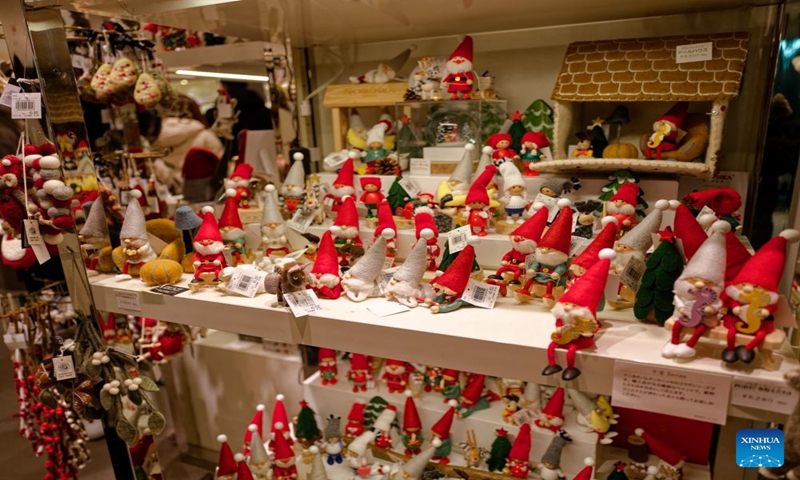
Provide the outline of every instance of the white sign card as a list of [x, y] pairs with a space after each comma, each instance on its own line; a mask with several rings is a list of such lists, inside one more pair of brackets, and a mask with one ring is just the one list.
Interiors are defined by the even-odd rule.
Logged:
[[12, 106], [12, 95], [21, 91], [20, 87], [13, 84], [9, 83], [5, 85], [5, 86], [0, 97], [0, 105], [2, 105], [11, 108]]
[[133, 311], [141, 311], [141, 303], [140, 292], [119, 291], [115, 291], [114, 294], [117, 307], [123, 309]]
[[431, 162], [429, 159], [419, 158], [410, 158], [410, 175], [431, 176]]
[[694, 44], [680, 45], [676, 47], [676, 64], [706, 61], [713, 59], [713, 42], [703, 42]]
[[800, 398], [800, 394], [789, 386], [782, 382], [777, 383], [773, 382], [768, 382], [757, 379], [735, 378], [731, 394], [730, 404], [740, 406], [773, 411], [787, 415], [791, 414]]

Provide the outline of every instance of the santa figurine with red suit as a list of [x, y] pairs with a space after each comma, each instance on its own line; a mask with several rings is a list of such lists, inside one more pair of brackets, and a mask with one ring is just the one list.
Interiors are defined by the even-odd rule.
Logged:
[[427, 271], [437, 271], [437, 266], [438, 258], [441, 252], [438, 242], [439, 232], [433, 217], [434, 212], [431, 207], [421, 206], [414, 209], [414, 216], [416, 236], [417, 241], [421, 238], [421, 232], [425, 229], [429, 229], [433, 234], [431, 237], [426, 239], [427, 249], [426, 247]]
[[381, 179], [378, 177], [361, 177], [360, 181], [363, 192], [359, 200], [367, 209], [366, 218], [374, 218], [373, 210], [376, 209], [378, 204], [386, 198], [381, 191]]
[[[273, 467], [273, 480], [295, 480], [298, 478], [297, 469], [295, 465], [295, 455], [291, 445], [287, 439], [282, 435], [277, 435], [272, 443], [273, 447], [274, 462]], [[277, 422], [274, 427], [282, 429], [285, 428], [283, 422]]]
[[224, 246], [229, 249], [233, 261], [232, 267], [246, 262], [246, 258], [248, 251], [246, 243], [244, 227], [241, 221], [238, 210], [239, 208], [235, 190], [233, 189], [226, 189], [226, 202], [219, 219], [218, 224], [223, 240]]
[[687, 114], [689, 103], [683, 101], [677, 103], [673, 106], [653, 124], [653, 132], [646, 143], [644, 154], [649, 159], [662, 160], [662, 152], [677, 150], [677, 146], [680, 128]]
[[222, 269], [226, 267], [226, 263], [223, 253], [224, 245], [222, 236], [213, 213], [214, 209], [210, 205], [202, 208], [203, 216], [203, 221], [196, 234], [193, 240], [194, 253], [193, 256], [193, 264], [195, 268], [193, 283], [200, 283], [208, 281], [203, 277], [211, 274], [210, 280], [214, 282], [219, 282], [219, 276]]
[[658, 466], [667, 472], [664, 478], [674, 479], [672, 478], [683, 479], [683, 467], [685, 463], [686, 456], [675, 448], [665, 443], [658, 438], [650, 434], [642, 428], [637, 428], [634, 432], [636, 436], [644, 438], [650, 454], [658, 458], [659, 462]]
[[381, 379], [387, 386], [389, 393], [397, 393], [405, 391], [407, 387], [410, 372], [407, 363], [403, 361], [391, 359], [387, 359], [384, 368], [384, 372]]
[[350, 369], [347, 374], [348, 379], [352, 382], [353, 386], [352, 390], [355, 394], [360, 391], [364, 393], [367, 389], [367, 385], [371, 379], [371, 369], [364, 354], [352, 353], [350, 357]]
[[446, 65], [446, 69], [447, 75], [442, 79], [442, 83], [447, 86], [447, 90], [451, 95], [451, 99], [455, 100], [460, 98], [465, 99], [471, 99], [470, 94], [473, 88], [474, 80], [473, 66], [472, 62], [473, 56], [473, 41], [470, 36], [466, 36], [452, 53], [448, 59]]
[[618, 228], [620, 235], [634, 227], [637, 222], [636, 212], [637, 208], [638, 198], [640, 191], [638, 184], [632, 182], [628, 182], [620, 186], [616, 193], [605, 203], [605, 215], [615, 217], [618, 221]]
[[575, 355], [577, 350], [589, 348], [594, 345], [594, 338], [601, 325], [596, 318], [597, 307], [601, 300], [604, 292], [611, 260], [615, 255], [613, 250], [607, 248], [600, 251], [598, 255], [599, 259], [559, 299], [551, 311], [556, 318], [556, 329], [551, 335], [551, 342], [548, 347], [548, 366], [542, 371], [542, 375], [553, 375], [563, 369], [556, 361], [555, 352], [557, 348], [567, 349], [567, 368], [562, 375], [563, 381], [569, 381], [578, 377], [581, 373], [579, 369], [575, 367]]
[[244, 163], [240, 163], [235, 168], [229, 179], [225, 181], [226, 189], [234, 189], [239, 208], [248, 209], [251, 207], [250, 203], [252, 196], [251, 183], [251, 179], [254, 168], [250, 164]]
[[517, 478], [526, 479], [530, 470], [531, 438], [531, 430], [529, 422], [521, 425], [510, 450], [504, 467], [501, 473]]
[[470, 236], [467, 240], [468, 244], [458, 255], [442, 274], [431, 280], [430, 285], [434, 288], [436, 295], [431, 299], [426, 299], [426, 305], [429, 305], [432, 313], [448, 313], [463, 307], [469, 307], [473, 305], [461, 299], [469, 281], [475, 259], [475, 246], [480, 244], [480, 237]]
[[541, 428], [549, 429], [553, 432], [559, 431], [562, 427], [564, 423], [564, 416], [563, 409], [565, 398], [565, 391], [563, 387], [558, 387], [555, 391], [539, 414], [539, 418], [534, 421], [535, 425]]
[[317, 255], [311, 270], [308, 275], [309, 287], [313, 290], [320, 296], [331, 299], [336, 299], [340, 297], [342, 292], [341, 279], [339, 272], [338, 255], [330, 231], [326, 231], [323, 235], [317, 251]]
[[354, 181], [354, 159], [359, 155], [357, 152], [351, 151], [348, 158], [342, 166], [337, 176], [332, 185], [326, 188], [327, 193], [323, 199], [323, 206], [335, 216], [339, 212], [345, 197], [353, 196], [355, 194]]
[[546, 226], [549, 212], [543, 203], [536, 202], [533, 206], [535, 213], [521, 225], [511, 232], [509, 238], [512, 248], [502, 257], [501, 266], [494, 274], [489, 276], [487, 283], [501, 285], [501, 294], [506, 295], [504, 290], [506, 274], [511, 274], [512, 278], [508, 281], [506, 285], [521, 285], [520, 278], [525, 271], [525, 261], [527, 256], [534, 253]]
[[359, 232], [359, 220], [353, 196], [344, 197], [334, 224], [329, 231], [335, 236], [334, 243], [340, 259], [339, 264], [344, 272], [350, 268], [358, 258], [364, 254], [363, 244]]
[[121, 274], [115, 277], [119, 280], [123, 280], [130, 279], [129, 268], [132, 265], [140, 267], [145, 263], [156, 259], [157, 255], [151, 247], [146, 229], [144, 213], [137, 199], [141, 196], [141, 192], [137, 190], [133, 190], [129, 193], [132, 198], [127, 207], [124, 221], [120, 233], [120, 238], [123, 249], [123, 255], [125, 262], [123, 265]]
[[[767, 335], [775, 330], [774, 315], [778, 308], [779, 300], [778, 286], [784, 271], [788, 244], [800, 241], [800, 233], [796, 230], [785, 230], [760, 248], [744, 265], [736, 276], [725, 288], [725, 302], [728, 312], [724, 320], [724, 325], [728, 329], [727, 346], [722, 355], [722, 359], [727, 363], [739, 361], [750, 364], [755, 356], [755, 348], [762, 344]], [[743, 346], [736, 347], [736, 334], [752, 335], [753, 339]]]
[[318, 352], [318, 369], [323, 387], [324, 385], [336, 385], [338, 382], [337, 378], [338, 372], [337, 358], [336, 351], [332, 349], [321, 347]]
[[471, 185], [465, 201], [466, 207], [463, 214], [469, 224], [472, 235], [482, 237], [488, 235], [488, 229], [491, 217], [489, 209], [490, 203], [490, 199], [487, 190], [489, 184], [497, 173], [497, 168], [493, 165], [488, 165], [480, 174]]

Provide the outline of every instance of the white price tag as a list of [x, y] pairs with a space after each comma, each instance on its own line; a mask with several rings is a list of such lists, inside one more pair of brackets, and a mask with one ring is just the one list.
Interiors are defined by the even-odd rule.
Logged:
[[117, 307], [123, 309], [133, 311], [141, 311], [141, 301], [139, 292], [119, 291], [115, 291], [114, 294]]
[[530, 423], [535, 419], [534, 415], [532, 411], [525, 409], [523, 409], [516, 412], [511, 418], [514, 425], [520, 426], [526, 423]]
[[670, 412], [671, 415], [725, 425], [732, 382], [730, 376], [704, 373], [677, 368], [617, 360], [614, 366], [612, 393], [611, 397], [613, 406], [636, 409], [656, 413]]
[[413, 199], [417, 197], [421, 191], [420, 187], [414, 182], [410, 179], [406, 177], [402, 177], [398, 182], [401, 187], [408, 193], [410, 199]]
[[469, 226], [463, 226], [450, 231], [448, 234], [448, 245], [449, 253], [451, 254], [459, 252], [465, 248], [468, 243], [467, 240], [471, 234], [471, 230]]
[[582, 237], [572, 236], [571, 240], [569, 257], [574, 257], [581, 254], [591, 242], [593, 240]]
[[532, 270], [535, 263], [537, 263], [535, 257], [535, 253], [531, 253], [527, 255], [526, 255], [524, 264], [525, 268], [525, 272], [529, 271], [527, 270]]
[[381, 297], [385, 296], [388, 285], [394, 274], [398, 269], [400, 267], [396, 267], [384, 270], [378, 277], [375, 281], [375, 284], [372, 291], [370, 293], [369, 297]]
[[410, 161], [410, 168], [409, 170], [411, 175], [430, 176], [431, 172], [431, 162], [429, 159], [412, 158]]
[[680, 45], [676, 47], [676, 64], [713, 60], [713, 42], [703, 42], [705, 43], [700, 43], [684, 45]]
[[309, 213], [309, 215], [304, 215], [298, 210], [286, 224], [288, 227], [300, 233], [305, 233], [313, 221], [314, 217], [314, 213]]
[[5, 86], [0, 97], [0, 105], [6, 106], [11, 108], [12, 104], [12, 95], [21, 91], [21, 87], [9, 83], [5, 85]]
[[372, 305], [367, 308], [370, 312], [379, 317], [383, 317], [405, 312], [409, 311], [411, 309], [406, 306], [399, 303], [386, 301], [388, 302], [383, 302], [376, 305]]
[[226, 102], [220, 102], [217, 106], [217, 118], [222, 119], [228, 119], [233, 117], [233, 108], [231, 104]]
[[306, 252], [307, 251], [306, 247], [301, 249], [297, 250], [288, 254], [283, 257], [285, 259], [297, 260], [301, 258]]
[[559, 210], [558, 207], [558, 198], [548, 196], [540, 193], [534, 198], [534, 203], [539, 202], [543, 203], [549, 211], [548, 218], [548, 224], [552, 222]]
[[490, 309], [494, 308], [499, 293], [500, 287], [496, 285], [492, 285], [470, 279], [461, 298], [466, 302], [479, 307]]
[[10, 323], [8, 328], [4, 336], [4, 342], [9, 349], [9, 350], [20, 349], [27, 349], [27, 327], [24, 323], [20, 324], [20, 331], [17, 331], [14, 323]]
[[40, 226], [38, 220], [31, 219], [23, 220], [26, 238], [28, 244], [32, 246], [37, 245], [43, 245], [44, 241], [42, 236], [40, 232]]
[[626, 265], [621, 275], [621, 282], [628, 288], [634, 292], [637, 292], [641, 284], [643, 276], [646, 270], [646, 263], [637, 257], [632, 257]]
[[314, 312], [322, 310], [321, 306], [315, 292], [309, 289], [305, 289], [297, 292], [289, 293], [284, 293], [284, 299], [288, 304], [294, 316], [299, 317], [307, 315]]
[[41, 93], [12, 93], [12, 103], [11, 107], [12, 111], [12, 119], [40, 119], [42, 116], [42, 112]]
[[68, 380], [76, 378], [76, 374], [74, 366], [73, 357], [70, 355], [66, 356], [52, 357], [55, 376], [57, 381]]
[[390, 268], [394, 265], [395, 257], [390, 257], [386, 256], [384, 260], [383, 270], [389, 269]]
[[736, 378], [733, 384], [730, 403], [734, 405], [778, 412], [788, 415], [791, 414], [797, 403], [800, 398], [800, 394], [789, 386], [782, 382], [768, 382], [756, 379], [750, 379]]
[[258, 293], [259, 287], [264, 284], [264, 280], [267, 275], [267, 272], [262, 271], [251, 268], [237, 268], [234, 271], [230, 280], [227, 284], [226, 290], [231, 293], [238, 294], [252, 298]]

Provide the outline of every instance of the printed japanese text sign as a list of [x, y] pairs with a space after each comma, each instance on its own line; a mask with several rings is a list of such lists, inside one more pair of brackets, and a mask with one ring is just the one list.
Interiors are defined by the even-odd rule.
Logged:
[[732, 383], [729, 376], [697, 372], [678, 368], [617, 360], [614, 367], [614, 377], [612, 391], [612, 405], [657, 413], [667, 413], [674, 416], [725, 425]]
[[731, 404], [744, 407], [748, 407], [772, 411], [788, 415], [791, 414], [800, 396], [797, 391], [782, 382], [772, 382], [756, 379], [748, 379], [736, 378], [734, 382], [731, 395]]

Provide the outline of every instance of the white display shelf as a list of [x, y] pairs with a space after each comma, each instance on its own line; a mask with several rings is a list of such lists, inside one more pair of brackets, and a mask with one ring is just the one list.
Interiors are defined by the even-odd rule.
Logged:
[[[553, 385], [560, 383], [560, 376], [542, 377], [539, 372], [546, 364], [546, 352], [553, 326], [553, 317], [543, 305], [535, 303], [520, 305], [511, 298], [500, 298], [492, 311], [475, 308], [465, 308], [452, 313], [434, 315], [424, 307], [387, 317], [376, 317], [367, 308], [387, 301], [378, 297], [356, 304], [344, 298], [335, 301], [321, 300], [323, 310], [313, 315], [296, 318], [286, 309], [270, 308], [275, 296], [266, 294], [251, 299], [239, 296], [227, 296], [212, 290], [168, 296], [150, 292], [151, 288], [136, 279], [118, 283], [111, 274], [91, 278], [95, 306], [100, 310], [137, 315], [174, 322], [257, 336], [283, 342], [327, 347], [342, 351], [350, 351], [508, 378], [515, 378]], [[690, 362], [680, 363], [661, 357], [660, 351], [671, 335], [661, 327], [631, 321], [630, 311], [611, 311], [598, 314], [605, 326], [594, 349], [578, 352], [577, 365], [584, 373], [568, 386], [584, 391], [609, 395], [612, 390], [614, 362], [620, 360], [686, 369], [700, 374], [707, 373], [758, 380], [776, 385], [783, 384], [783, 373], [800, 368], [787, 349], [774, 355], [779, 366], [774, 372], [752, 367], [727, 368], [719, 358], [698, 358]], [[786, 416], [771, 411], [730, 406], [729, 415], [766, 421], [784, 421]], [[119, 308], [116, 299], [116, 292], [139, 292], [140, 311]], [[559, 362], [564, 362], [564, 351], [558, 351]], [[186, 275], [181, 285], [186, 285], [191, 277]]]

